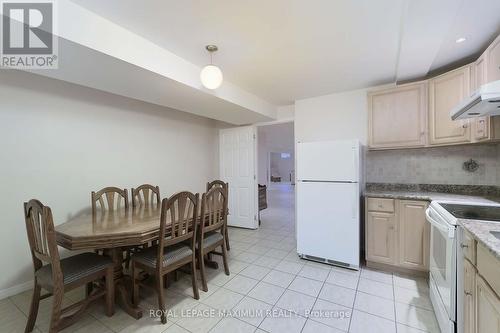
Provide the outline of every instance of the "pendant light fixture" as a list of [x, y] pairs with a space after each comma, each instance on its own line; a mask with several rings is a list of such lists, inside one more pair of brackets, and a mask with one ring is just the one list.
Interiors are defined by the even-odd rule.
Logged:
[[200, 79], [204, 87], [211, 90], [216, 89], [221, 85], [223, 80], [223, 76], [222, 72], [219, 67], [213, 65], [212, 60], [213, 53], [217, 51], [218, 47], [215, 45], [206, 45], [206, 49], [210, 54], [210, 64], [205, 66], [200, 73]]

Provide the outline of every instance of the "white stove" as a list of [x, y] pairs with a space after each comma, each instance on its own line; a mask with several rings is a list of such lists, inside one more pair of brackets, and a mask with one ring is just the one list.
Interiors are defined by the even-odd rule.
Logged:
[[463, 298], [463, 292], [456, 292], [463, 289], [462, 278], [462, 257], [460, 244], [462, 236], [457, 231], [457, 223], [458, 219], [500, 220], [500, 204], [479, 202], [449, 201], [432, 201], [426, 212], [427, 220], [431, 226], [429, 271], [430, 297], [442, 333], [463, 332], [461, 305]]

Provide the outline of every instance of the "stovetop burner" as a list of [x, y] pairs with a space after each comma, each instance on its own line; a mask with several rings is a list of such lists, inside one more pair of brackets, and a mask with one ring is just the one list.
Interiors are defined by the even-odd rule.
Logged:
[[466, 219], [483, 220], [496, 221], [500, 222], [500, 206], [482, 206], [468, 205], [458, 204], [440, 203], [440, 205], [454, 216], [454, 217], [459, 218]]

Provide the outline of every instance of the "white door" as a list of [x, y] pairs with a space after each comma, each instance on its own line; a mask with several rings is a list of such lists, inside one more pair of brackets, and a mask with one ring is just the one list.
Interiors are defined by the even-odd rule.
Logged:
[[255, 167], [255, 127], [251, 126], [247, 126], [219, 130], [219, 134], [220, 146], [220, 178], [224, 181], [229, 183], [229, 200], [228, 204], [229, 208], [228, 225], [253, 229], [257, 228], [257, 191]]

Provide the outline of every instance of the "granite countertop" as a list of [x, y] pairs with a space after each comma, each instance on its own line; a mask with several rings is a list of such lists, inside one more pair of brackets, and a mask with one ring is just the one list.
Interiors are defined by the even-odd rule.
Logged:
[[471, 233], [474, 238], [487, 249], [500, 261], [500, 240], [491, 234], [490, 231], [500, 231], [500, 222], [496, 222], [475, 220], [463, 219], [459, 219], [458, 223]]
[[432, 201], [435, 200], [464, 201], [478, 203], [500, 203], [500, 198], [494, 197], [486, 197], [474, 195], [466, 194], [457, 194], [436, 192], [418, 191], [380, 190], [376, 190], [366, 190], [364, 193], [365, 198], [366, 197], [391, 198], [395, 199], [418, 200]]

